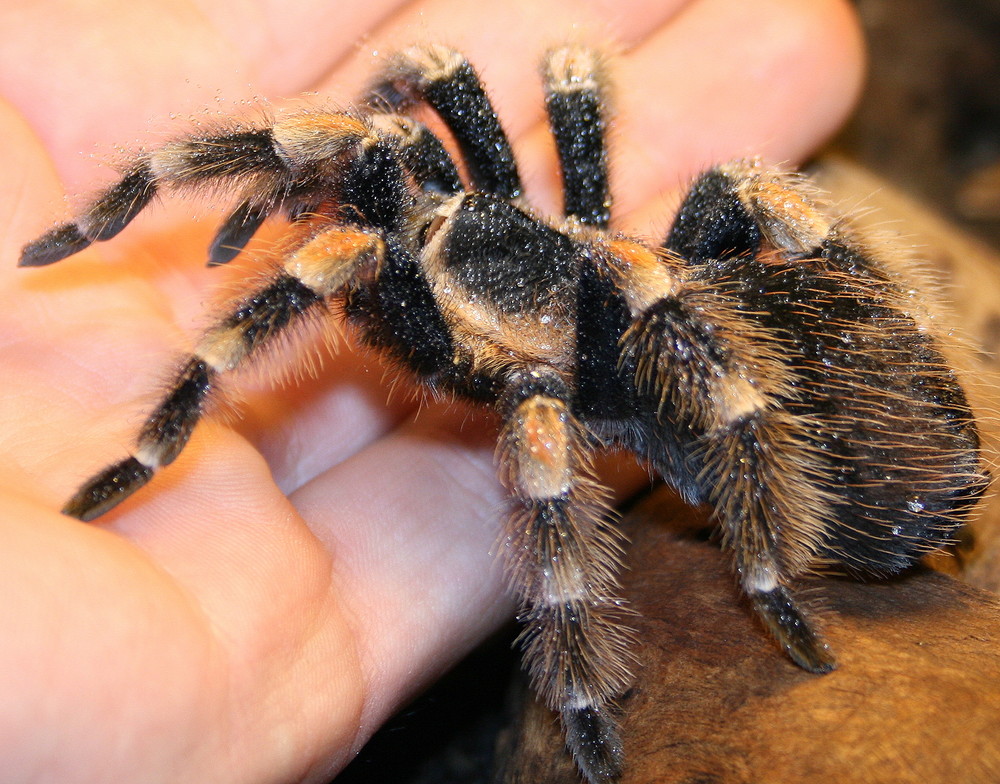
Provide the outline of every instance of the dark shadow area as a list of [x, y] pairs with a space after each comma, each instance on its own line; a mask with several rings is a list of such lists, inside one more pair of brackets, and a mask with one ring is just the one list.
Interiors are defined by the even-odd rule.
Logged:
[[835, 144], [836, 148], [994, 245], [1000, 244], [1000, 89], [1000, 4], [991, 0], [855, 0], [867, 35], [870, 58], [869, 80], [859, 106]]
[[489, 784], [495, 739], [506, 721], [505, 704], [518, 657], [511, 646], [517, 630], [511, 627], [484, 644], [430, 690], [401, 712], [376, 734], [359, 755], [336, 779], [337, 784]]

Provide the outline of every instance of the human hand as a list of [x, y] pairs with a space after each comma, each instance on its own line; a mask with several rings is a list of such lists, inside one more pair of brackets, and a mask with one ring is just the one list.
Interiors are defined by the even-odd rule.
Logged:
[[[56, 512], [78, 483], [102, 464], [120, 458], [166, 366], [190, 341], [208, 292], [233, 271], [203, 268], [213, 221], [192, 222], [190, 204], [174, 200], [142, 217], [117, 239], [45, 270], [15, 270], [18, 247], [48, 227], [64, 185], [71, 193], [109, 180], [84, 153], [119, 142], [153, 144], [185, 128], [182, 119], [221, 96], [224, 108], [254, 97], [276, 99], [312, 89], [346, 103], [358, 92], [378, 62], [372, 56], [421, 40], [440, 40], [465, 52], [482, 75], [515, 146], [531, 199], [545, 210], [559, 210], [558, 179], [535, 70], [547, 46], [580, 39], [620, 51], [612, 66], [617, 118], [611, 144], [616, 227], [662, 236], [685, 179], [708, 163], [751, 154], [792, 162], [801, 159], [835, 128], [854, 97], [860, 73], [859, 44], [847, 4], [830, 0], [701, 0], [623, 4], [508, 2], [489, 12], [457, 0], [388, 3], [373, 1], [349, 12], [325, 2], [259, 5], [237, 16], [229, 4], [103, 3], [98, 10], [60, 2], [1, 10], [0, 80], [6, 263], [0, 267], [0, 362], [7, 380], [0, 395], [0, 512], [5, 643], [0, 649], [5, 699], [0, 707], [0, 746], [9, 780], [111, 781], [321, 781], [344, 765], [385, 718], [511, 614], [492, 558], [503, 505], [488, 433], [466, 425], [463, 410], [427, 406], [416, 420], [403, 394], [386, 406], [380, 369], [344, 350], [318, 376], [288, 390], [266, 392], [250, 381], [242, 420], [201, 425], [183, 455], [150, 486], [94, 525], [83, 525]], [[616, 482], [626, 490], [636, 479], [623, 473]]]

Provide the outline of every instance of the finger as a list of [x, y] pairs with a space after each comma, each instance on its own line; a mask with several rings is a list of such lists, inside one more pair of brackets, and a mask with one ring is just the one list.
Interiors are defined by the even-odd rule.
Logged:
[[[0, 419], [7, 442], [3, 454], [33, 475], [40, 492], [51, 492], [71, 480], [61, 472], [60, 458], [88, 439], [93, 409], [120, 395], [135, 394], [134, 379], [126, 373], [100, 372], [91, 360], [96, 353], [105, 358], [105, 371], [129, 365], [125, 357], [141, 363], [144, 351], [137, 349], [148, 337], [140, 325], [145, 322], [149, 302], [138, 285], [127, 288], [113, 306], [103, 299], [109, 280], [96, 275], [86, 293], [79, 292], [79, 281], [65, 271], [43, 279], [15, 266], [20, 243], [45, 215], [43, 206], [59, 185], [42, 144], [15, 109], [0, 102], [0, 131], [6, 141], [0, 151], [7, 186], [0, 190], [4, 219], [0, 276], [0, 355], [5, 372], [4, 396], [0, 396]], [[115, 328], [104, 329], [110, 320]]]
[[[243, 4], [212, 0], [197, 4], [166, 2], [130, 3], [123, 0], [87, 5], [48, 1], [25, 7], [7, 3], [0, 11], [0, 24], [7, 33], [0, 51], [0, 93], [19, 109], [43, 141], [71, 193], [89, 187], [101, 176], [97, 165], [119, 144], [135, 146], [153, 143], [177, 131], [175, 117], [204, 116], [206, 108], [223, 107], [237, 109], [251, 99], [282, 97], [299, 93], [355, 46], [359, 36], [399, 5], [399, 0], [348, 4], [311, 1], [288, 6], [275, 3]], [[38, 46], [44, 45], [47, 56], [38, 57]], [[97, 146], [98, 158], [88, 155]]]
[[[319, 356], [323, 371], [303, 379], [282, 384], [263, 384], [248, 395], [242, 389], [233, 395], [241, 402], [228, 421], [254, 446], [268, 462], [274, 482], [285, 492], [292, 492], [328, 468], [350, 457], [409, 418], [418, 406], [414, 395], [407, 391], [391, 392], [392, 382], [387, 377], [388, 372], [371, 352], [357, 352], [344, 346], [333, 358]], [[242, 380], [236, 379], [233, 386], [239, 386]]]
[[361, 724], [365, 737], [418, 689], [459, 658], [512, 612], [502, 593], [502, 579], [491, 557], [497, 538], [496, 518], [504, 500], [492, 467], [493, 443], [481, 426], [457, 435], [447, 411], [428, 411], [413, 425], [408, 425], [311, 481], [290, 496], [294, 505], [335, 558], [335, 582], [354, 620], [360, 642], [359, 659], [365, 672], [367, 700]]
[[352, 54], [371, 33], [409, 4], [406, 0], [377, 0], [361, 3], [331, 3], [326, 0], [307, 0], [290, 4], [281, 0], [269, 0], [242, 7], [235, 14], [233, 4], [227, 0], [205, 0], [198, 4], [200, 10], [220, 37], [239, 53], [242, 61], [249, 64], [253, 78], [248, 80], [267, 96], [290, 96], [307, 89], [311, 89], [343, 59]]
[[[634, 49], [611, 60], [612, 131], [609, 139], [615, 223], [621, 228], [656, 237], [665, 232], [666, 221], [691, 177], [706, 167], [738, 157], [763, 156], [770, 161], [797, 163], [820, 145], [843, 121], [857, 97], [863, 70], [862, 42], [853, 9], [838, 0], [757, 0], [751, 3], [732, 3], [725, 0], [705, 0], [687, 5], [670, 23], [650, 30], [650, 34]], [[547, 210], [558, 210], [561, 203], [554, 148], [547, 128], [539, 123], [518, 149], [532, 194]]]
[[[863, 42], [853, 7], [838, 0], [758, 0], [753, 3], [727, 3], [711, 0], [693, 10], [674, 28], [648, 41], [627, 68], [624, 81], [649, 85], [642, 76], [658, 69], [672, 81], [672, 102], [658, 101], [652, 88], [623, 95], [619, 167], [628, 189], [619, 189], [621, 211], [629, 224], [644, 225], [654, 215], [660, 215], [664, 199], [675, 204], [693, 176], [705, 167], [739, 157], [761, 156], [773, 163], [799, 163], [836, 131], [854, 105], [860, 90], [864, 67]], [[712, 41], [712, 49], [726, 53], [723, 62], [690, 70], [690, 61], [668, 53], [677, 51], [681, 38], [697, 42]], [[648, 202], [659, 193], [658, 203]]]
[[[317, 88], [348, 101], [354, 97], [355, 91], [368, 82], [389, 53], [419, 43], [442, 43], [461, 51], [481, 73], [508, 134], [516, 138], [545, 115], [538, 72], [540, 56], [546, 49], [573, 41], [585, 42], [610, 51], [628, 50], [652, 31], [663, 26], [696, 0], [643, 0], [625, 5], [604, 0], [554, 0], [544, 3], [522, 0], [490, 4], [486, 13], [483, 6], [455, 0], [429, 0], [406, 7], [365, 41], [364, 47], [327, 77]], [[497, 31], [511, 31], [498, 36]]]
[[[257, 457], [257, 470], [235, 471], [237, 462], [255, 461], [251, 450], [231, 436], [221, 461], [197, 447], [182, 459], [205, 482], [193, 492], [182, 492], [182, 480], [145, 508], [145, 520], [124, 514], [110, 526], [85, 526], [25, 500], [21, 489], [3, 484], [0, 506], [7, 561], [1, 580], [9, 604], [5, 617], [13, 642], [2, 649], [3, 671], [18, 676], [6, 684], [8, 710], [0, 710], [0, 731], [11, 751], [8, 769], [18, 771], [14, 758], [45, 779], [70, 766], [107, 771], [109, 780], [140, 780], [152, 770], [172, 780], [304, 781], [313, 767], [344, 761], [356, 735], [363, 698], [355, 641], [342, 607], [330, 590], [330, 559], [277, 491], [264, 500], [251, 484], [264, 466]], [[51, 728], [42, 742], [36, 730], [43, 724]]]

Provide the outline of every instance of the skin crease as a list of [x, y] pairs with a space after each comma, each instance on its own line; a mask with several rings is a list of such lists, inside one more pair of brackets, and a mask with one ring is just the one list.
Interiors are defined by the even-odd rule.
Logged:
[[[617, 113], [612, 152], [617, 227], [662, 235], [685, 178], [709, 163], [758, 152], [771, 160], [798, 162], [838, 127], [860, 88], [863, 54], [849, 3], [832, 0], [715, 0], [656, 2], [504, 2], [488, 13], [458, 0], [337, 4], [312, 0], [293, 7], [267, 0], [237, 12], [225, 1], [108, 3], [93, 8], [56, 0], [0, 8], [0, 85], [2, 260], [0, 271], [0, 532], [4, 643], [0, 646], [0, 757], [7, 781], [260, 782], [321, 781], [344, 766], [386, 718], [511, 615], [494, 553], [503, 497], [493, 470], [493, 420], [455, 406], [425, 405], [414, 422], [412, 398], [398, 391], [388, 405], [380, 367], [344, 349], [314, 378], [279, 393], [249, 377], [241, 418], [217, 418], [202, 425], [181, 457], [144, 490], [94, 525], [79, 524], [56, 511], [80, 480], [123, 454], [172, 361], [191, 345], [212, 291], [239, 283], [248, 271], [202, 267], [215, 219], [194, 222], [192, 203], [174, 199], [143, 216], [117, 239], [45, 270], [15, 269], [19, 247], [59, 219], [62, 194], [92, 190], [114, 178], [99, 162], [114, 157], [116, 142], [139, 146], [175, 135], [189, 117], [206, 121], [250, 98], [274, 99], [315, 91], [349, 101], [370, 74], [379, 54], [417, 40], [440, 40], [464, 51], [483, 74], [513, 140], [532, 200], [546, 211], [560, 208], [554, 151], [544, 129], [537, 63], [546, 46], [579, 39], [610, 48]], [[604, 476], [624, 495], [642, 483], [642, 473], [617, 463]], [[517, 30], [516, 57], [502, 32]]]

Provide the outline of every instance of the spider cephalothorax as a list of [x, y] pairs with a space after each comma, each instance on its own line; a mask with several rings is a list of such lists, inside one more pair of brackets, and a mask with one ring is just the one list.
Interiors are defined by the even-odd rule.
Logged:
[[[860, 572], [893, 573], [948, 539], [986, 487], [977, 433], [965, 396], [938, 347], [933, 318], [916, 302], [906, 266], [868, 251], [845, 222], [830, 217], [801, 179], [748, 162], [715, 167], [696, 180], [662, 246], [611, 233], [601, 59], [573, 46], [550, 53], [543, 68], [548, 114], [560, 155], [566, 216], [542, 219], [525, 204], [511, 147], [471, 65], [455, 51], [434, 46], [410, 49], [391, 59], [357, 113], [306, 111], [262, 126], [191, 136], [144, 154], [75, 221], [57, 227], [23, 249], [22, 266], [46, 265], [116, 234], [164, 188], [213, 183], [235, 194], [237, 206], [211, 245], [211, 264], [233, 259], [267, 217], [283, 213], [291, 223], [275, 272], [206, 331], [140, 432], [133, 455], [97, 474], [66, 503], [65, 513], [89, 521], [134, 492], [182, 450], [221, 374], [234, 369], [287, 328], [334, 302], [366, 342], [384, 351], [421, 384], [494, 407], [502, 418], [500, 469], [514, 501], [504, 547], [511, 586], [522, 602], [524, 660], [535, 689], [561, 715], [574, 758], [592, 783], [614, 780], [622, 765], [614, 702], [629, 685], [632, 642], [617, 589], [622, 542], [586, 455], [594, 447], [617, 446], [632, 450], [690, 502], [712, 505], [742, 586], [761, 618], [797, 663], [818, 674], [834, 668], [833, 656], [791, 594], [790, 579], [816, 563], [832, 562]], [[441, 142], [420, 123], [400, 113], [419, 101], [432, 106], [452, 135], [467, 168], [467, 186]]]

